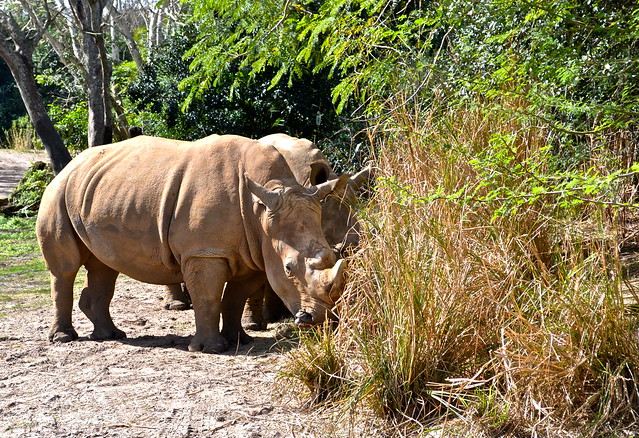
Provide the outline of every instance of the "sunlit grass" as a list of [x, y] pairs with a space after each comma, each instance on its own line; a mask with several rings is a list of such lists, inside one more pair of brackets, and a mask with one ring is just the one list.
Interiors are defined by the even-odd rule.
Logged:
[[22, 309], [43, 306], [49, 302], [49, 278], [43, 261], [41, 257], [34, 230], [35, 224], [35, 218], [7, 217], [0, 215], [0, 317], [12, 312]]

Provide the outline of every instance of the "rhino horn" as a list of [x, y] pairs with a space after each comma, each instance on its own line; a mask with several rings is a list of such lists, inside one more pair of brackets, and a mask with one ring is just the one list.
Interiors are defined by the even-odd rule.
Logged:
[[339, 259], [335, 265], [331, 270], [331, 280], [332, 286], [330, 291], [330, 295], [331, 299], [336, 300], [340, 296], [344, 286], [346, 280], [345, 275], [346, 261], [343, 259]]
[[314, 186], [315, 191], [316, 190], [315, 194], [319, 200], [323, 200], [325, 198], [329, 195], [334, 193], [339, 196], [343, 193], [348, 184], [349, 176], [347, 175], [343, 175], [338, 178], [330, 180], [324, 183]]
[[245, 179], [248, 187], [251, 192], [259, 201], [269, 209], [273, 211], [279, 207], [281, 203], [281, 197], [278, 192], [269, 190], [251, 179], [245, 173]]
[[372, 165], [369, 164], [368, 166], [357, 173], [353, 175], [349, 178], [349, 186], [355, 191], [359, 190], [372, 176], [373, 170]]

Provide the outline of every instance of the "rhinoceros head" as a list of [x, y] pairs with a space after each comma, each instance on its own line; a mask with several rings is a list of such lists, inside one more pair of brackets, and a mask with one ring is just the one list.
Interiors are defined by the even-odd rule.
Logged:
[[273, 289], [296, 317], [297, 322], [303, 324], [317, 324], [323, 321], [342, 291], [344, 284], [344, 261], [338, 259], [327, 242], [322, 230], [320, 200], [332, 193], [345, 190], [348, 180], [348, 175], [310, 188], [305, 188], [292, 180], [285, 183], [272, 180], [264, 187], [247, 177], [247, 184], [255, 199], [255, 211], [259, 216], [264, 236], [262, 240], [262, 252], [267, 278]]
[[355, 213], [354, 205], [357, 201], [356, 193], [370, 177], [372, 170], [370, 165], [348, 179], [348, 184], [345, 190], [340, 192], [334, 192], [328, 196], [321, 202], [322, 210], [322, 226], [325, 237], [330, 246], [336, 250], [336, 252], [343, 255], [357, 246], [359, 242], [359, 222]]

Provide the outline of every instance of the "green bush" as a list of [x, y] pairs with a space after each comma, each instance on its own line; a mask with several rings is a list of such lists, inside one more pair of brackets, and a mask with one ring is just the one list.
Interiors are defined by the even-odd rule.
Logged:
[[41, 162], [36, 162], [28, 170], [16, 189], [12, 192], [8, 199], [9, 203], [9, 208], [5, 207], [3, 211], [27, 216], [33, 215], [37, 212], [45, 189], [55, 176], [49, 164]]
[[65, 107], [54, 104], [49, 105], [49, 114], [64, 142], [68, 149], [73, 153], [78, 153], [88, 147], [88, 111], [86, 102], [80, 102], [71, 107]]

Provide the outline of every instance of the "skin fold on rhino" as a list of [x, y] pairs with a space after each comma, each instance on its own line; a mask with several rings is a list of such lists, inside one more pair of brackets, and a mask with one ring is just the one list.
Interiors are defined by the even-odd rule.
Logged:
[[[196, 329], [188, 350], [216, 353], [225, 351], [231, 343], [251, 341], [241, 326], [242, 310], [252, 283], [262, 274], [291, 311], [309, 316], [312, 323], [321, 323], [343, 289], [343, 260], [337, 260], [322, 232], [320, 199], [346, 189], [347, 177], [334, 180], [309, 188], [299, 185], [283, 156], [273, 147], [240, 136], [219, 136], [194, 142], [186, 142], [141, 136], [123, 142], [91, 148], [77, 156], [53, 181], [45, 191], [36, 224], [36, 230], [41, 250], [50, 273], [54, 315], [49, 337], [51, 341], [68, 342], [78, 338], [72, 324], [73, 283], [80, 266], [87, 268], [87, 282], [80, 296], [79, 307], [94, 325], [91, 339], [118, 339], [126, 335], [113, 324], [109, 310], [116, 279], [120, 272], [140, 281], [157, 284], [186, 284], [193, 303]], [[220, 331], [220, 315], [224, 323]]]
[[[331, 196], [322, 200], [322, 228], [327, 241], [337, 254], [344, 254], [359, 243], [359, 225], [353, 210], [357, 191], [368, 180], [370, 173], [370, 166], [349, 178], [347, 188], [341, 196]], [[308, 188], [338, 178], [325, 157], [312, 141], [289, 136], [285, 134], [274, 134], [258, 139], [260, 143], [273, 146], [283, 155], [298, 182]], [[256, 330], [265, 330], [268, 322], [273, 322], [288, 314], [288, 310], [271, 288], [264, 275], [256, 274], [256, 278], [247, 281], [244, 287], [250, 289], [249, 296], [243, 313], [242, 324], [245, 329]], [[165, 308], [173, 310], [185, 310], [190, 308], [190, 298], [187, 290], [179, 284], [167, 286], [164, 299]], [[308, 323], [308, 316], [303, 314], [296, 315], [297, 323]]]

